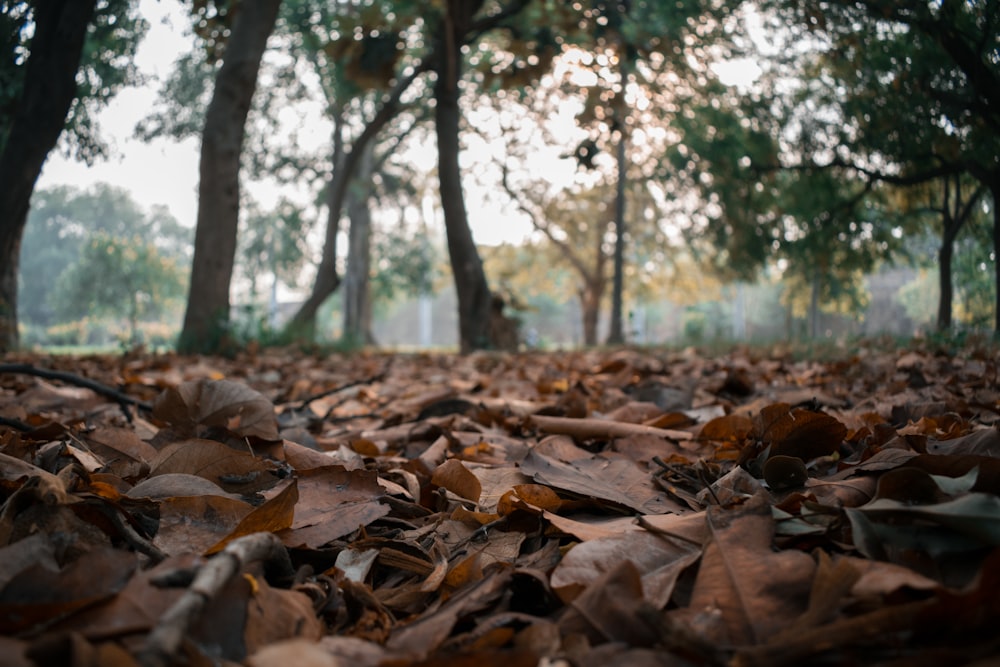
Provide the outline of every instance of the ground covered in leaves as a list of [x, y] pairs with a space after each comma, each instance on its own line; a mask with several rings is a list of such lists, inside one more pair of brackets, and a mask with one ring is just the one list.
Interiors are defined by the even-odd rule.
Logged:
[[862, 346], [831, 361], [800, 361], [784, 353], [741, 350], [711, 358], [688, 351], [628, 350], [516, 355], [317, 355], [265, 350], [229, 359], [142, 355], [95, 358], [9, 356], [0, 370], [0, 660], [6, 665], [130, 666], [244, 664], [255, 666], [572, 665], [984, 664], [1000, 654], [1000, 404], [996, 348], [941, 351], [918, 345], [896, 350]]

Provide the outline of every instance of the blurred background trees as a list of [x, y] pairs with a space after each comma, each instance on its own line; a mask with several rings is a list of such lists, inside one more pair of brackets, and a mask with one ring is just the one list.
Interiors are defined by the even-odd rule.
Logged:
[[[176, 322], [177, 288], [190, 273], [182, 349], [211, 352], [248, 338], [392, 345], [447, 344], [467, 351], [498, 346], [495, 297], [501, 297], [530, 345], [832, 335], [1000, 326], [996, 284], [998, 242], [1000, 2], [993, 0], [819, 2], [686, 0], [670, 4], [640, 0], [493, 0], [425, 4], [400, 0], [277, 0], [254, 34], [260, 65], [233, 55], [238, 21], [255, 17], [253, 0], [179, 2], [190, 26], [190, 46], [161, 85], [160, 105], [136, 128], [141, 137], [198, 137], [206, 151], [212, 99], [238, 100], [223, 89], [227, 57], [239, 59], [240, 100], [227, 114], [226, 180], [215, 184], [204, 170], [195, 231], [143, 208], [112, 188], [37, 192], [21, 251], [19, 314], [29, 343], [58, 323], [120, 317], [129, 339], [149, 317]], [[81, 48], [76, 91], [59, 127], [81, 159], [101, 157], [98, 108], [125, 84], [139, 82], [126, 57], [145, 34], [140, 1], [98, 2]], [[4, 3], [0, 149], [15, 136], [12, 125], [31, 98], [31, 61], [53, 48], [31, 36], [44, 2]], [[492, 248], [477, 240], [487, 221], [517, 220], [523, 232]], [[114, 282], [121, 293], [94, 286], [92, 300], [73, 292], [85, 279]], [[99, 199], [112, 216], [88, 213]]]

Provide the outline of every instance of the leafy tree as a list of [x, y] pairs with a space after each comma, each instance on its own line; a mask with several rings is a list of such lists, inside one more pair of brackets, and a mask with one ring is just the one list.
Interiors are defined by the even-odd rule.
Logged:
[[517, 189], [511, 185], [505, 164], [504, 175], [504, 186], [510, 196], [516, 200], [521, 211], [528, 215], [535, 229], [543, 235], [555, 250], [556, 260], [570, 267], [578, 282], [575, 296], [579, 299], [584, 344], [590, 346], [598, 344], [598, 327], [601, 306], [605, 296], [608, 280], [608, 265], [612, 257], [613, 240], [610, 244], [613, 212], [608, 210], [607, 201], [611, 189], [607, 183], [562, 193], [562, 196], [545, 201], [534, 200], [530, 190], [521, 186]]
[[964, 325], [979, 328], [989, 327], [992, 307], [996, 299], [996, 282], [992, 278], [995, 273], [994, 266], [997, 260], [996, 256], [990, 252], [990, 238], [993, 233], [993, 229], [987, 218], [986, 212], [981, 207], [963, 228], [963, 235], [956, 240], [956, 250], [954, 258], [954, 265], [956, 280], [956, 293], [958, 305], [955, 310], [955, 318]]
[[[421, 113], [410, 116], [409, 124], [385, 135], [393, 135], [380, 142], [368, 142], [364, 147], [345, 202], [349, 221], [348, 250], [344, 280], [342, 337], [348, 345], [375, 345], [376, 341], [372, 331], [373, 298], [372, 279], [372, 239], [380, 232], [374, 225], [373, 213], [380, 213], [382, 218], [391, 211], [397, 212], [398, 226], [406, 226], [404, 211], [416, 206], [416, 197], [419, 189], [415, 182], [420, 179], [409, 168], [393, 163], [393, 158], [406, 138], [421, 122]], [[379, 242], [378, 249], [386, 251], [385, 242]], [[388, 251], [399, 257], [399, 249]], [[415, 248], [401, 248], [404, 254]], [[360, 150], [356, 144], [352, 150]], [[395, 124], [400, 125], [398, 117]]]
[[922, 210], [936, 215], [940, 231], [940, 242], [936, 253], [937, 263], [939, 301], [937, 307], [936, 328], [940, 331], [947, 331], [952, 327], [954, 295], [954, 266], [955, 246], [960, 234], [970, 220], [974, 220], [985, 193], [985, 187], [974, 182], [970, 183], [970, 178], [961, 174], [953, 174], [927, 182], [920, 189], [920, 194], [926, 194], [929, 203]]
[[57, 295], [62, 273], [77, 263], [93, 234], [102, 235], [120, 242], [137, 237], [148, 239], [154, 244], [159, 255], [172, 261], [186, 263], [190, 257], [190, 230], [179, 224], [165, 208], [157, 207], [146, 213], [125, 190], [105, 184], [98, 184], [86, 190], [63, 186], [35, 191], [24, 235], [19, 268], [19, 294], [20, 312], [24, 322], [37, 326], [50, 326], [59, 320], [71, 316], [55, 307], [56, 301], [68, 303]]
[[[390, 135], [376, 152], [375, 163], [383, 161], [418, 122], [422, 113], [416, 100], [426, 88], [418, 83], [431, 66], [422, 32], [424, 5], [420, 3], [380, 2], [331, 6], [307, 1], [290, 3], [287, 24], [294, 33], [292, 43], [302, 59], [310, 63], [321, 82], [326, 107], [334, 126], [332, 148], [327, 155], [330, 168], [324, 169], [326, 216], [324, 242], [312, 290], [289, 324], [289, 330], [295, 337], [310, 339], [315, 336], [316, 317], [321, 304], [340, 287], [338, 247], [341, 218], [345, 210], [361, 215], [357, 221], [363, 225], [365, 201], [358, 199], [356, 180], [361, 163], [377, 139]], [[365, 246], [356, 242], [365, 236], [361, 229], [354, 229], [355, 251]], [[399, 126], [392, 132], [382, 132], [391, 122]], [[352, 290], [364, 286], [352, 277]], [[354, 268], [369, 260], [357, 257]], [[404, 113], [413, 107], [418, 109], [413, 113]], [[353, 305], [346, 311], [355, 312]]]
[[106, 315], [125, 318], [129, 326], [129, 340], [134, 343], [139, 341], [138, 326], [142, 318], [163, 314], [173, 300], [182, 297], [184, 288], [184, 272], [175, 260], [164, 257], [151, 242], [139, 236], [126, 239], [99, 232], [92, 235], [77, 261], [59, 276], [55, 292], [55, 305], [59, 312], [72, 317], [81, 317], [89, 315]]
[[136, 16], [133, 2], [126, 0], [38, 0], [34, 2], [3, 2], [0, 6], [0, 138], [0, 232], [0, 352], [17, 346], [17, 282], [20, 245], [34, 187], [48, 153], [55, 147], [68, 122], [80, 157], [91, 160], [102, 152], [91, 121], [92, 111], [107, 103], [135, 74], [129, 62], [147, 24]]
[[298, 286], [299, 277], [308, 259], [308, 233], [310, 229], [304, 208], [283, 196], [272, 209], [264, 209], [256, 202], [251, 199], [244, 204], [237, 252], [236, 277], [249, 286], [249, 297], [252, 302], [256, 301], [261, 289], [260, 281], [270, 276], [271, 304], [275, 303], [277, 286], [280, 282], [290, 287]]
[[[989, 190], [994, 201], [1000, 193], [1000, 106], [1000, 63], [995, 56], [1000, 45], [1000, 4], [993, 0], [926, 2], [918, 0], [876, 0], [823, 2], [811, 1], [800, 3], [769, 2], [785, 15], [785, 24], [802, 27], [825, 56], [811, 78], [820, 99], [836, 98], [834, 107], [842, 112], [831, 126], [841, 128], [838, 135], [847, 139], [841, 151], [833, 153], [827, 162], [848, 166], [855, 173], [903, 185], [969, 172]], [[994, 206], [994, 227], [1000, 231], [1000, 214]], [[1000, 248], [1000, 233], [994, 233], [994, 255]], [[1000, 302], [995, 309], [996, 327], [1000, 332]]]

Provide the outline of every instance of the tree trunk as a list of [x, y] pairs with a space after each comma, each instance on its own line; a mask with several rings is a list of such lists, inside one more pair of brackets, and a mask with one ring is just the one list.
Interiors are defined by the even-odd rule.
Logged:
[[[341, 213], [344, 208], [348, 192], [348, 186], [366, 148], [374, 139], [385, 125], [396, 116], [400, 108], [402, 95], [417, 78], [429, 69], [429, 63], [425, 61], [416, 66], [406, 77], [401, 78], [383, 101], [377, 113], [354, 142], [351, 150], [345, 154], [342, 147], [338, 147], [339, 138], [335, 138], [333, 167], [327, 191], [327, 224], [322, 255], [313, 288], [309, 296], [289, 322], [288, 331], [298, 340], [311, 341], [315, 339], [317, 314], [322, 304], [340, 287], [340, 278], [337, 272], [337, 238], [339, 234]], [[335, 123], [341, 123], [343, 119], [335, 119]]]
[[15, 109], [8, 135], [0, 138], [0, 261], [0, 353], [15, 349], [18, 343], [17, 295], [20, 245], [34, 188], [48, 154], [54, 148], [64, 127], [67, 114], [77, 93], [76, 78], [88, 29], [97, 0], [41, 0], [35, 3], [34, 28], [21, 96]]
[[952, 325], [953, 297], [952, 262], [954, 247], [954, 242], [957, 229], [952, 232], [953, 225], [950, 225], [945, 221], [942, 243], [938, 251], [939, 291], [939, 300], [936, 326], [938, 331], [948, 331]]
[[954, 251], [954, 243], [960, 231], [972, 214], [976, 205], [984, 193], [982, 184], [971, 194], [967, 201], [963, 201], [961, 175], [956, 175], [953, 180], [949, 177], [943, 179], [942, 220], [942, 242], [938, 252], [939, 262], [939, 301], [937, 327], [938, 331], [948, 331], [952, 325], [953, 300], [954, 292], [952, 272], [952, 263]]
[[355, 179], [347, 210], [350, 221], [347, 266], [344, 278], [343, 311], [343, 339], [351, 345], [365, 345], [373, 342], [370, 326], [371, 309], [369, 283], [371, 244], [371, 217], [369, 205], [371, 194], [371, 181], [373, 170], [373, 143], [365, 148]]
[[604, 288], [603, 284], [592, 284], [588, 283], [580, 290], [581, 314], [584, 339], [584, 345], [589, 347], [596, 346], [598, 342], [598, 328], [600, 313], [600, 303]]
[[344, 152], [343, 129], [344, 125], [343, 105], [337, 104], [333, 119], [334, 125], [333, 137], [332, 168], [326, 191], [326, 202], [327, 212], [326, 231], [321, 258], [311, 292], [287, 325], [286, 334], [300, 342], [313, 342], [316, 338], [316, 319], [319, 309], [328, 297], [337, 290], [341, 282], [337, 269], [337, 245], [340, 226], [340, 214], [347, 196], [348, 168], [349, 164], [356, 164], [357, 160]]
[[240, 200], [239, 168], [246, 121], [255, 89], [261, 60], [277, 17], [280, 0], [244, 0], [235, 18], [225, 51], [223, 63], [217, 75], [212, 99], [206, 112], [200, 162], [199, 202], [189, 296], [178, 349], [187, 352], [216, 352], [224, 347], [230, 312], [230, 285], [235, 259]]
[[1000, 339], [1000, 171], [995, 170], [992, 174], [990, 189], [992, 198], [993, 226], [993, 237], [995, 280], [994, 286], [995, 298], [995, 313], [994, 338]]
[[626, 230], [625, 213], [625, 203], [627, 170], [626, 155], [626, 135], [623, 123], [620, 123], [618, 131], [617, 160], [617, 177], [615, 207], [615, 241], [613, 267], [612, 306], [610, 329], [607, 341], [609, 345], [625, 343], [623, 319], [624, 265], [624, 247]]
[[469, 226], [464, 201], [459, 163], [459, 135], [461, 115], [459, 101], [462, 58], [459, 47], [471, 17], [482, 3], [481, 1], [449, 0], [442, 32], [443, 46], [439, 49], [438, 74], [434, 89], [435, 102], [435, 119], [438, 149], [438, 171], [450, 260], [458, 299], [459, 331], [461, 353], [490, 347], [491, 295], [478, 251]]
[[810, 340], [814, 340], [818, 338], [819, 326], [819, 302], [821, 282], [820, 281], [820, 272], [819, 268], [815, 268], [811, 277], [810, 292], [810, 300], [808, 320], [808, 336]]

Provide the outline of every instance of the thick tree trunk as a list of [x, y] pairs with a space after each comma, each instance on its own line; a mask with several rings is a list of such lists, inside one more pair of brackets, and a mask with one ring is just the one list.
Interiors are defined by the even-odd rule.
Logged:
[[212, 99], [207, 110], [203, 132], [200, 165], [199, 201], [189, 297], [178, 348], [187, 352], [218, 352], [224, 345], [230, 310], [230, 285], [235, 259], [240, 200], [239, 168], [246, 121], [255, 89], [261, 60], [277, 17], [280, 0], [244, 0], [235, 18], [220, 70], [217, 75]]
[[459, 102], [462, 57], [459, 48], [469, 20], [482, 2], [468, 2], [464, 0], [448, 0], [447, 21], [442, 27], [444, 44], [439, 50], [441, 54], [434, 91], [436, 104], [435, 117], [438, 151], [438, 171], [450, 260], [458, 299], [460, 348], [463, 353], [490, 347], [491, 295], [478, 251], [469, 226], [462, 187], [459, 160], [460, 143], [459, 136], [461, 114]]
[[18, 345], [17, 295], [20, 245], [34, 188], [48, 154], [54, 147], [64, 127], [67, 114], [77, 93], [76, 80], [88, 27], [94, 12], [97, 0], [41, 0], [35, 3], [34, 32], [24, 78], [24, 85], [7, 137], [0, 137], [0, 233], [0, 352], [12, 350]]
[[350, 220], [348, 256], [344, 280], [343, 307], [343, 339], [351, 345], [365, 345], [375, 342], [370, 329], [371, 319], [370, 284], [369, 280], [371, 245], [371, 217], [369, 205], [371, 194], [371, 180], [373, 172], [373, 147], [370, 143], [365, 150], [354, 181], [355, 188], [349, 199], [348, 214]]

